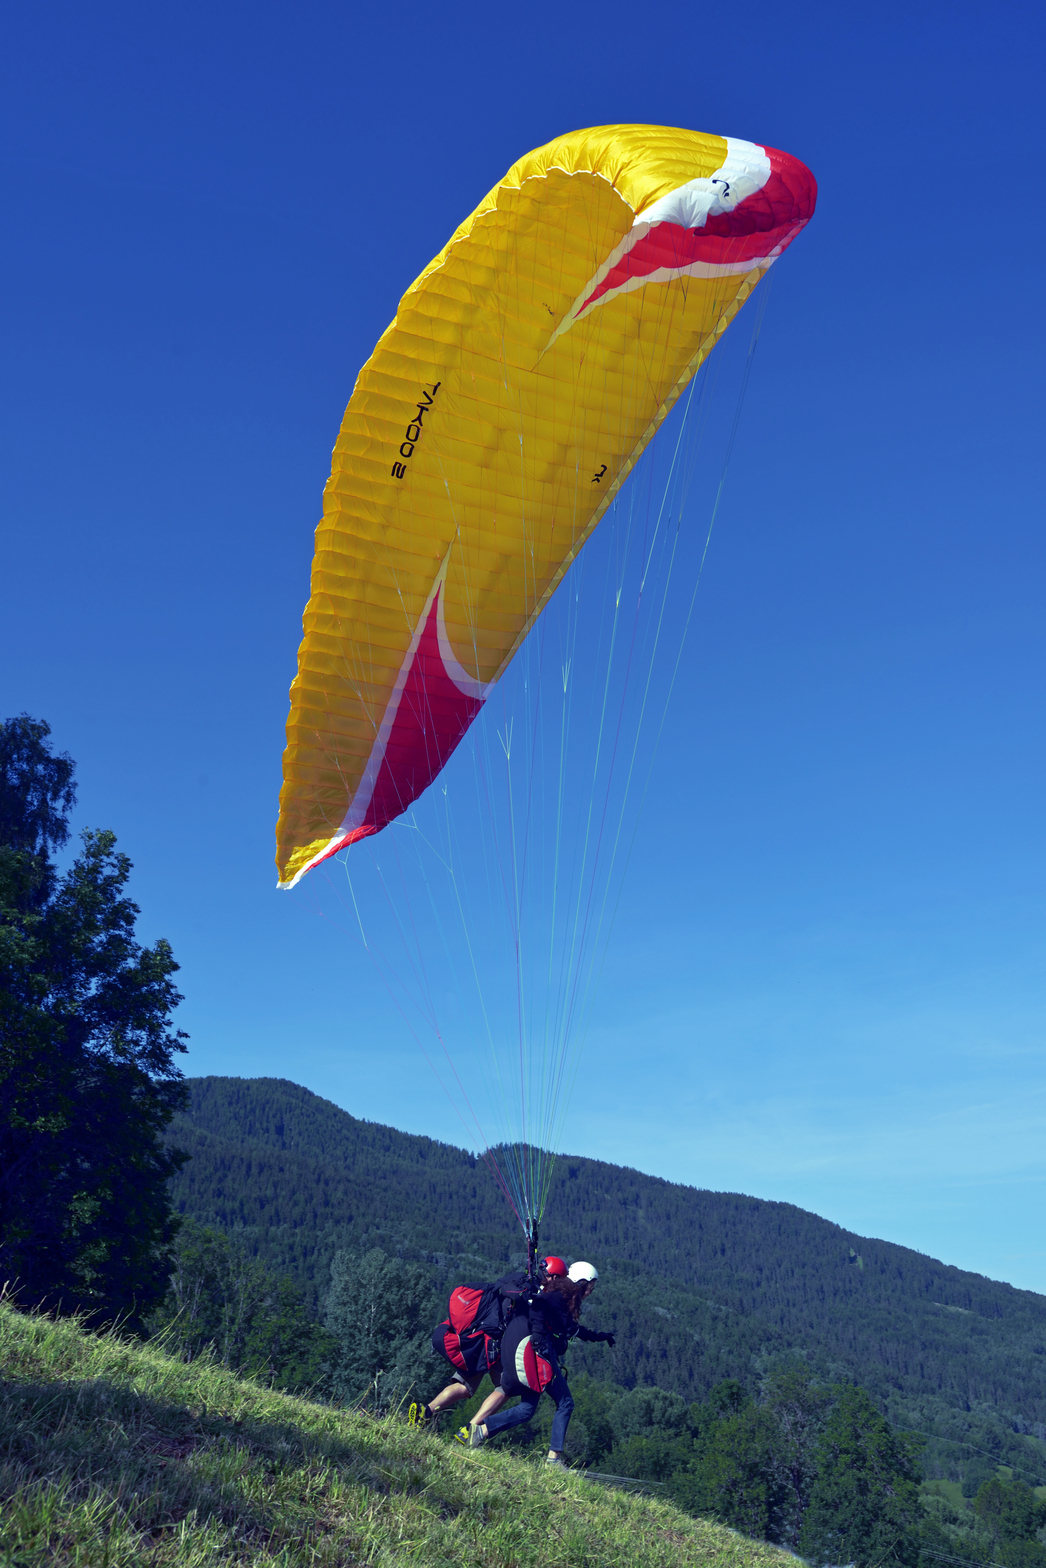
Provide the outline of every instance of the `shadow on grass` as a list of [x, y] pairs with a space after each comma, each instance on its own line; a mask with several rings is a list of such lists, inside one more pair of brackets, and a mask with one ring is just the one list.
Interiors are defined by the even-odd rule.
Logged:
[[[72, 1503], [101, 1495], [114, 1500], [122, 1523], [156, 1539], [191, 1516], [197, 1524], [215, 1523], [247, 1540], [270, 1545], [291, 1535], [298, 1541], [327, 1533], [324, 1504], [358, 1489], [355, 1513], [379, 1497], [416, 1495], [430, 1488], [432, 1454], [425, 1442], [390, 1443], [384, 1424], [361, 1415], [358, 1438], [247, 1414], [239, 1419], [204, 1406], [165, 1400], [101, 1379], [0, 1383], [0, 1510], [8, 1499], [58, 1487]], [[452, 1484], [427, 1500], [445, 1519], [460, 1511], [464, 1502]], [[329, 1415], [320, 1409], [317, 1425]]]

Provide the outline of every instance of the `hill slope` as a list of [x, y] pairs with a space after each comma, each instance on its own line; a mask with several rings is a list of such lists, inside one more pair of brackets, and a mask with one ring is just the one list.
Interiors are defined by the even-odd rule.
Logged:
[[653, 1568], [700, 1563], [703, 1568], [785, 1568], [787, 1554], [657, 1502], [600, 1487], [508, 1454], [473, 1454], [404, 1426], [266, 1391], [203, 1362], [185, 1366], [154, 1349], [83, 1334], [75, 1323], [23, 1316], [0, 1302], [0, 1555], [20, 1567], [98, 1563], [111, 1568], [194, 1568], [252, 1564], [252, 1568], [339, 1565], [466, 1564], [480, 1568], [578, 1568], [583, 1565]]
[[[595, 1322], [615, 1327], [620, 1339], [612, 1356], [581, 1353], [576, 1364], [622, 1383], [653, 1382], [697, 1398], [725, 1375], [749, 1382], [770, 1356], [798, 1348], [826, 1373], [853, 1377], [875, 1391], [898, 1422], [971, 1443], [1046, 1474], [1036, 1438], [1046, 1438], [1046, 1298], [958, 1270], [905, 1248], [859, 1237], [791, 1205], [685, 1187], [602, 1162], [564, 1155], [557, 1163], [544, 1228], [546, 1244], [568, 1257], [589, 1257], [602, 1272]], [[501, 1267], [518, 1255], [519, 1234], [483, 1164], [462, 1150], [363, 1121], [286, 1080], [193, 1079], [191, 1111], [172, 1128], [172, 1138], [194, 1156], [172, 1187], [178, 1208], [198, 1220], [241, 1233], [260, 1256], [287, 1268], [320, 1300], [334, 1250], [378, 1245], [453, 1271]]]

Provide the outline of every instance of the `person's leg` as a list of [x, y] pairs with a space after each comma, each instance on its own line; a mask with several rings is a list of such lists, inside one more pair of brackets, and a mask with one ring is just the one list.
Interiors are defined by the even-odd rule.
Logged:
[[486, 1372], [480, 1372], [473, 1374], [459, 1373], [454, 1382], [448, 1385], [426, 1404], [415, 1402], [411, 1404], [408, 1413], [408, 1424], [413, 1427], [422, 1427], [436, 1420], [445, 1410], [475, 1394], [484, 1378]]
[[446, 1364], [450, 1364], [456, 1378], [426, 1404], [416, 1402], [411, 1405], [408, 1419], [411, 1425], [421, 1425], [455, 1404], [472, 1396], [478, 1389], [486, 1373], [486, 1368], [477, 1372], [465, 1371], [465, 1362], [461, 1354], [459, 1337], [451, 1330], [449, 1323], [443, 1321], [433, 1329], [431, 1340], [433, 1351]]
[[490, 1437], [499, 1432], [531, 1420], [539, 1402], [540, 1394], [528, 1390], [521, 1397], [518, 1405], [508, 1410], [500, 1410], [491, 1416], [489, 1420], [483, 1422], [480, 1431], [483, 1437]]
[[448, 1385], [429, 1401], [427, 1407], [430, 1413], [434, 1415], [467, 1398], [475, 1391], [460, 1381], [456, 1381]]
[[567, 1430], [574, 1406], [573, 1400], [565, 1377], [560, 1373], [547, 1387], [545, 1391], [556, 1403], [556, 1411], [552, 1424], [549, 1459], [554, 1460], [561, 1458]]
[[500, 1387], [495, 1387], [485, 1400], [473, 1418], [471, 1424], [476, 1425], [484, 1424], [489, 1416], [501, 1409], [506, 1402], [508, 1396], [504, 1393]]

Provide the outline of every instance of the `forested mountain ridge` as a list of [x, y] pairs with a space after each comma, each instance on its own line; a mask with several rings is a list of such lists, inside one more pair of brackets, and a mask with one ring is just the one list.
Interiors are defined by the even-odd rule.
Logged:
[[[751, 1382], [772, 1357], [795, 1350], [830, 1375], [852, 1377], [871, 1388], [900, 1423], [961, 1439], [1042, 1471], [1038, 1444], [1016, 1434], [1046, 1437], [1046, 1298], [957, 1269], [891, 1243], [863, 1238], [788, 1204], [690, 1188], [602, 1162], [566, 1155], [557, 1161], [542, 1239], [563, 1256], [592, 1258], [602, 1272], [597, 1320], [620, 1335], [611, 1361], [572, 1351], [576, 1364], [625, 1384], [649, 1382], [698, 1398], [725, 1375]], [[194, 1219], [240, 1235], [259, 1256], [290, 1270], [318, 1303], [336, 1249], [376, 1247], [429, 1261], [436, 1274], [468, 1271], [468, 1258], [492, 1268], [519, 1256], [519, 1231], [483, 1162], [454, 1147], [361, 1120], [285, 1080], [191, 1079], [191, 1109], [172, 1125], [172, 1140], [194, 1156], [171, 1185], [177, 1209]]]

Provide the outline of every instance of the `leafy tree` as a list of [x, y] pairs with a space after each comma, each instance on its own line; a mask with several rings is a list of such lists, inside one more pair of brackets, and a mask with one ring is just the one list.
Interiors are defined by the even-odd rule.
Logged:
[[571, 1391], [575, 1401], [575, 1410], [568, 1431], [568, 1447], [571, 1458], [578, 1458], [593, 1466], [599, 1467], [614, 1447], [615, 1435], [611, 1417], [622, 1391], [616, 1385], [598, 1380], [584, 1372], [570, 1378]]
[[1046, 1504], [1038, 1503], [1034, 1492], [1023, 1481], [1006, 1482], [993, 1473], [983, 1481], [972, 1503], [956, 1506], [953, 1499], [931, 1485], [923, 1495], [924, 1518], [920, 1530], [924, 1564], [933, 1568], [933, 1552], [982, 1564], [993, 1561], [1007, 1568], [1046, 1568], [1046, 1548], [1037, 1535], [1046, 1520]]
[[996, 1476], [984, 1482], [979, 1489], [973, 1503], [973, 1511], [992, 1537], [994, 1559], [1008, 1568], [1046, 1568], [1046, 1548], [1035, 1536], [1046, 1521], [1046, 1503], [1039, 1503], [1032, 1489], [1020, 1479], [1007, 1484]]
[[360, 1257], [343, 1251], [336, 1254], [331, 1267], [331, 1286], [326, 1305], [326, 1327], [337, 1343], [331, 1382], [336, 1396], [345, 1400], [364, 1399], [375, 1410], [385, 1410], [399, 1402], [415, 1387], [431, 1382], [433, 1359], [430, 1336], [437, 1309], [428, 1275], [421, 1268], [374, 1248]]
[[773, 1540], [778, 1538], [783, 1500], [783, 1490], [774, 1460], [775, 1427], [769, 1414], [746, 1397], [743, 1403], [721, 1404], [719, 1416], [706, 1431], [704, 1444], [686, 1480], [678, 1479], [675, 1491], [680, 1501], [693, 1512], [709, 1515], [752, 1537]]
[[[971, 1453], [963, 1456], [959, 1462], [962, 1470], [961, 1490], [963, 1496], [972, 1502], [981, 1487], [996, 1477], [998, 1464], [1002, 1457], [992, 1460], [981, 1454]], [[978, 1444], [977, 1446], [989, 1446]]]
[[689, 1411], [687, 1403], [681, 1396], [658, 1387], [649, 1385], [634, 1388], [618, 1400], [611, 1413], [611, 1423], [617, 1442], [624, 1442], [634, 1437], [650, 1437], [656, 1435], [666, 1439], [679, 1436], [687, 1430]]
[[735, 1379], [730, 1378], [722, 1381], [709, 1392], [708, 1407], [718, 1418], [741, 1412], [751, 1401], [751, 1397], [742, 1383]]
[[123, 894], [131, 867], [109, 832], [84, 832], [81, 853], [63, 876], [51, 857], [69, 838], [67, 815], [75, 799], [72, 760], [50, 749], [48, 726], [23, 714], [0, 725], [0, 1277], [14, 1284], [22, 1302], [85, 1312], [96, 1320], [122, 1319], [135, 1327], [165, 1292], [174, 1230], [166, 1184], [184, 1157], [164, 1147], [160, 1137], [186, 1097], [182, 1077], [172, 1058], [185, 1037], [169, 1028], [169, 1015], [180, 999], [171, 979], [178, 967], [165, 940], [143, 949], [133, 935], [138, 908]]
[[695, 1449], [689, 1429], [689, 1407], [681, 1396], [655, 1386], [643, 1385], [623, 1394], [610, 1409], [610, 1421], [615, 1440], [613, 1452], [615, 1470], [621, 1475], [663, 1482], [689, 1462]]
[[1042, 1568], [1046, 1561], [1046, 1548], [1039, 1540], [1025, 1538], [999, 1542], [994, 1551], [994, 1561], [1008, 1568]]
[[1007, 1484], [996, 1476], [982, 1484], [977, 1493], [973, 1504], [974, 1512], [989, 1529], [995, 1541], [1017, 1541], [1031, 1539], [1044, 1522], [1045, 1506], [1038, 1503], [1032, 1489], [1019, 1479]]
[[802, 1556], [817, 1564], [855, 1563], [858, 1568], [877, 1568], [887, 1562], [913, 1568], [918, 1559], [919, 1473], [913, 1439], [894, 1433], [863, 1388], [845, 1387], [837, 1390], [837, 1402], [826, 1422], [815, 1452], [816, 1475], [799, 1542]]
[[167, 1296], [150, 1321], [150, 1327], [167, 1349], [189, 1361], [208, 1351], [233, 1369], [292, 1392], [324, 1388], [336, 1348], [334, 1338], [308, 1315], [301, 1293], [287, 1275], [279, 1275], [251, 1257], [228, 1235], [187, 1221], [177, 1237], [175, 1263]]
[[69, 836], [67, 814], [75, 803], [74, 763], [67, 753], [55, 755], [47, 744], [49, 726], [24, 714], [0, 725], [0, 853], [6, 858], [24, 856], [25, 883], [22, 894], [26, 906], [43, 905], [54, 889], [55, 870], [49, 858], [51, 852], [64, 846]]
[[830, 1391], [813, 1379], [805, 1362], [799, 1359], [789, 1359], [779, 1364], [765, 1377], [759, 1401], [772, 1419], [776, 1430], [773, 1445], [773, 1467], [781, 1492], [781, 1531], [779, 1539], [793, 1551], [797, 1551], [815, 1477], [815, 1450], [832, 1398]]

